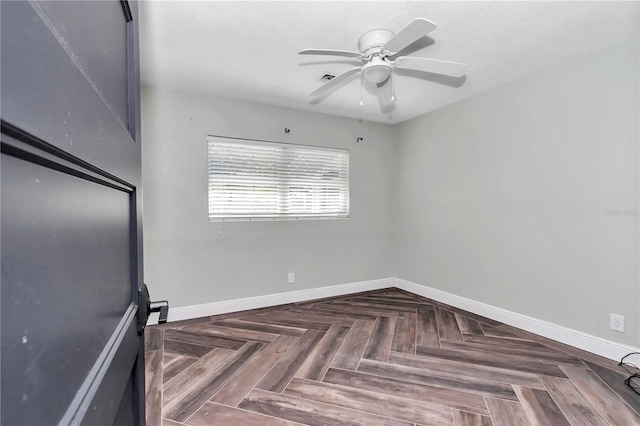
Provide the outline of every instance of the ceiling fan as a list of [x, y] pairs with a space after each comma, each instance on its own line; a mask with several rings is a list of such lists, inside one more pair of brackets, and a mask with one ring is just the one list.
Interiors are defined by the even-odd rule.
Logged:
[[466, 74], [467, 65], [461, 63], [417, 57], [403, 56], [391, 59], [395, 55], [419, 39], [437, 28], [436, 24], [424, 18], [417, 18], [396, 34], [390, 30], [383, 29], [373, 30], [362, 35], [358, 41], [359, 52], [323, 49], [305, 49], [299, 52], [300, 55], [321, 55], [338, 56], [362, 60], [363, 65], [349, 70], [337, 76], [310, 93], [311, 96], [327, 95], [330, 90], [338, 88], [348, 83], [352, 78], [359, 74], [365, 81], [376, 85], [379, 89], [378, 95], [383, 112], [394, 104], [395, 96], [390, 82], [392, 72], [396, 70], [411, 70], [462, 78]]

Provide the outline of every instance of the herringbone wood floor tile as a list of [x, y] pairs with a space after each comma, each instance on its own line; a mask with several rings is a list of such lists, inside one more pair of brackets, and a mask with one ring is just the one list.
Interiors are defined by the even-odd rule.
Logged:
[[148, 327], [145, 340], [146, 360], [147, 424], [168, 426], [235, 425], [476, 425], [480, 426], [557, 425], [640, 425], [640, 397], [624, 385], [625, 373], [611, 361], [459, 309], [396, 289], [381, 290]]

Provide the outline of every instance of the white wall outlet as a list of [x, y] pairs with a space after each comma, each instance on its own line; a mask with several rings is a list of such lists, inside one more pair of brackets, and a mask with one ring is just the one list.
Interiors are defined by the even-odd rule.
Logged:
[[624, 332], [624, 316], [616, 314], [611, 313], [610, 316], [610, 329], [620, 332]]
[[295, 274], [293, 272], [289, 272], [291, 273], [288, 273], [288, 283], [291, 284], [295, 283]]

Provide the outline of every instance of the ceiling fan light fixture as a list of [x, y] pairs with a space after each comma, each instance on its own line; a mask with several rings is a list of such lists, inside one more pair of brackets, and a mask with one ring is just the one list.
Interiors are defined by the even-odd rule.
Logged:
[[378, 84], [384, 82], [389, 76], [391, 72], [390, 67], [381, 65], [375, 66], [370, 67], [364, 71], [364, 78], [369, 82], [374, 84]]
[[365, 64], [362, 69], [363, 76], [365, 80], [371, 83], [376, 84], [382, 83], [388, 79], [392, 71], [392, 65], [380, 58], [377, 57], [372, 59], [369, 63]]

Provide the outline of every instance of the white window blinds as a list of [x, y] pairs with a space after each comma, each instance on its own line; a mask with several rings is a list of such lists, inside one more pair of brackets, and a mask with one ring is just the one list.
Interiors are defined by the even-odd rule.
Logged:
[[240, 140], [213, 136], [208, 136], [208, 179], [209, 221], [266, 219], [333, 218], [347, 218], [349, 214], [349, 154], [347, 150], [277, 143]]

